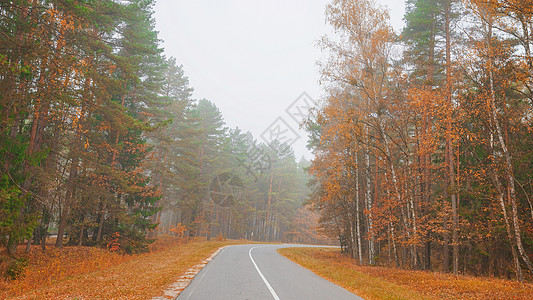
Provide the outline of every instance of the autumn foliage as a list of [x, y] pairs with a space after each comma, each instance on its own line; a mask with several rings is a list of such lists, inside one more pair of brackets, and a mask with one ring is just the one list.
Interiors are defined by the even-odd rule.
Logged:
[[488, 277], [478, 277], [417, 271], [412, 271], [383, 267], [361, 266], [347, 256], [334, 249], [286, 248], [278, 250], [282, 255], [356, 294], [366, 299], [530, 299], [533, 292], [533, 285], [529, 283], [523, 284], [513, 281]]
[[242, 243], [241, 241], [232, 241], [224, 242], [181, 239], [169, 236], [161, 236], [150, 247], [150, 251], [142, 254], [128, 255], [92, 247], [76, 246], [59, 249], [51, 247], [44, 252], [35, 245], [27, 256], [28, 264], [23, 273], [19, 278], [13, 281], [0, 281], [0, 299], [69, 299], [73, 298], [144, 299], [163, 295], [163, 290], [183, 276], [187, 270], [211, 255], [218, 248], [229, 244]]
[[532, 136], [532, 78], [531, 32], [533, 21], [529, 1], [441, 1], [407, 0], [406, 25], [399, 37], [390, 27], [386, 10], [370, 0], [336, 0], [327, 6], [327, 19], [336, 34], [322, 38], [320, 45], [329, 58], [321, 63], [322, 81], [327, 96], [306, 123], [315, 157], [309, 170], [314, 176], [314, 191], [311, 202], [320, 214], [323, 230], [338, 239], [343, 249], [361, 264], [394, 266], [406, 268], [481, 275], [485, 274], [523, 279], [532, 275], [533, 223], [531, 172]]
[[[0, 276], [15, 278], [37, 257], [23, 258], [32, 251], [32, 245], [40, 245], [45, 252], [52, 237], [56, 249], [68, 246], [86, 246], [106, 249], [115, 254], [136, 254], [148, 252], [151, 244], [158, 235], [171, 235], [181, 238], [244, 238], [263, 241], [281, 240], [292, 227], [292, 221], [307, 193], [305, 168], [307, 161], [297, 161], [289, 145], [274, 141], [268, 144], [258, 142], [250, 133], [226, 127], [220, 110], [210, 100], [193, 100], [191, 87], [183, 69], [174, 58], [164, 56], [153, 17], [155, 1], [135, 0], [120, 1], [110, 0], [72, 1], [17, 0], [0, 2], [0, 246], [7, 250], [0, 253]], [[217, 203], [211, 198], [210, 187], [218, 175], [230, 173], [241, 179], [240, 197], [228, 205]]]
[[[155, 226], [150, 218], [156, 211], [155, 204], [160, 194], [147, 173], [145, 163], [151, 150], [147, 142], [147, 133], [161, 124], [162, 120], [148, 117], [161, 107], [164, 100], [150, 83], [155, 77], [143, 64], [152, 59], [163, 68], [165, 64], [153, 26], [151, 3], [140, 1], [107, 1], [75, 2], [24, 0], [3, 2], [0, 9], [0, 42], [3, 46], [0, 52], [0, 243], [6, 247], [10, 256], [15, 256], [19, 242], [40, 244], [45, 248], [48, 230], [57, 233], [56, 246], [71, 245], [94, 245], [103, 246], [112, 242], [122, 250], [131, 253], [146, 251], [148, 242], [144, 234]], [[68, 240], [63, 239], [68, 232]]]
[[34, 246], [27, 257], [28, 265], [23, 271], [17, 280], [13, 281], [3, 281], [2, 288], [4, 295], [9, 294], [16, 295], [45, 286], [49, 286], [63, 280], [68, 277], [105, 269], [122, 263], [132, 258], [118, 253], [112, 253], [104, 249], [88, 247], [68, 247], [64, 249], [60, 249], [52, 247], [44, 253]]

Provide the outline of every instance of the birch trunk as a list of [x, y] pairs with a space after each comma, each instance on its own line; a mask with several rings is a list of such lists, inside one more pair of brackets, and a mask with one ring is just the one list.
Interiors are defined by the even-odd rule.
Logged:
[[489, 20], [488, 25], [487, 45], [489, 54], [489, 67], [488, 67], [490, 87], [490, 92], [491, 96], [490, 101], [490, 111], [493, 124], [495, 128], [495, 132], [502, 151], [503, 151], [505, 171], [508, 187], [508, 196], [511, 206], [514, 231], [514, 237], [518, 251], [522, 259], [530, 271], [533, 272], [533, 266], [523, 246], [521, 237], [516, 200], [516, 194], [511, 155], [506, 144], [500, 124], [497, 116], [496, 99], [492, 66], [493, 62], [492, 54], [492, 50], [490, 42], [492, 41], [492, 20]]
[[375, 256], [374, 245], [373, 222], [372, 215], [372, 208], [371, 189], [372, 185], [371, 184], [370, 158], [369, 139], [369, 131], [368, 126], [365, 126], [366, 145], [365, 154], [366, 183], [365, 200], [366, 208], [368, 212], [367, 218], [368, 220], [368, 231], [370, 236], [369, 241], [369, 264], [373, 265]]
[[[359, 212], [360, 204], [360, 196], [359, 191], [360, 193], [359, 182], [359, 164], [358, 153], [356, 152], [355, 156], [356, 172], [356, 176], [355, 180], [356, 184], [356, 208], [355, 212], [356, 216], [356, 229], [358, 256], [359, 262], [362, 263], [362, 255], [361, 242], [360, 221], [360, 210]], [[356, 149], [358, 149], [358, 145], [356, 142]]]

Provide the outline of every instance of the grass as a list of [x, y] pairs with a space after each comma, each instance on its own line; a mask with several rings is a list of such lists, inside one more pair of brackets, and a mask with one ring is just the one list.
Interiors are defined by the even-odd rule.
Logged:
[[515, 281], [487, 277], [455, 276], [451, 274], [436, 273], [421, 271], [413, 271], [382, 267], [359, 266], [355, 261], [340, 253], [339, 249], [309, 248], [286, 248], [277, 250], [279, 253], [324, 278], [333, 282], [366, 299], [533, 299], [533, 284], [527, 283], [521, 284]]
[[0, 299], [149, 299], [153, 297], [163, 295], [162, 291], [184, 274], [188, 269], [204, 260], [220, 247], [232, 244], [240, 244], [250, 242], [233, 240], [223, 241], [218, 240], [204, 241], [197, 240], [185, 243], [176, 239], [168, 238], [161, 238], [153, 245], [150, 253], [134, 255], [123, 255], [111, 252], [107, 250], [87, 247], [67, 247], [60, 249], [50, 247], [43, 253], [38, 247], [32, 248], [31, 252], [28, 257], [28, 265], [24, 271], [24, 276], [14, 281], [0, 281]]

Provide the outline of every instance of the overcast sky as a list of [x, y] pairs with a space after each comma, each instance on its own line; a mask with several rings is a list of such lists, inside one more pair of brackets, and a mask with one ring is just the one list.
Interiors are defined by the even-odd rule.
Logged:
[[[321, 56], [315, 42], [328, 31], [323, 12], [328, 0], [271, 0], [267, 1], [241, 0], [157, 0], [155, 10], [156, 28], [163, 43], [166, 55], [175, 57], [178, 63], [182, 64], [194, 90], [194, 98], [199, 99], [205, 98], [215, 103], [222, 113], [228, 127], [236, 127], [252, 132], [258, 140], [271, 138], [273, 133], [288, 130], [283, 136], [288, 141], [296, 140], [293, 145], [297, 157], [312, 158], [310, 152], [305, 148], [306, 134], [304, 130], [299, 130], [296, 120], [302, 119], [296, 113], [299, 107], [305, 107], [306, 99], [301, 99], [291, 106], [304, 92], [316, 100], [322, 95], [316, 62]], [[391, 21], [397, 32], [403, 27], [404, 0], [377, 0], [390, 9]], [[301, 138], [297, 139], [296, 132]]]

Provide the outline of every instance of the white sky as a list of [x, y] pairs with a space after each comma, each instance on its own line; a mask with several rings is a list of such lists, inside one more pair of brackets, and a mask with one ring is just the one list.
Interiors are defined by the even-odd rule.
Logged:
[[[157, 0], [155, 10], [156, 28], [163, 43], [166, 55], [175, 57], [178, 63], [183, 65], [191, 85], [195, 90], [194, 95], [196, 99], [204, 98], [214, 102], [221, 111], [228, 127], [238, 127], [245, 131], [251, 131], [257, 139], [280, 117], [302, 137], [294, 143], [293, 147], [298, 158], [304, 155], [311, 160], [311, 154], [305, 147], [307, 136], [304, 130], [299, 130], [297, 123], [285, 111], [304, 91], [316, 100], [322, 95], [318, 80], [319, 76], [316, 61], [320, 59], [320, 51], [316, 46], [316, 42], [327, 30], [324, 13], [328, 0]], [[391, 22], [397, 32], [403, 27], [404, 0], [378, 0], [378, 2], [390, 8]]]

